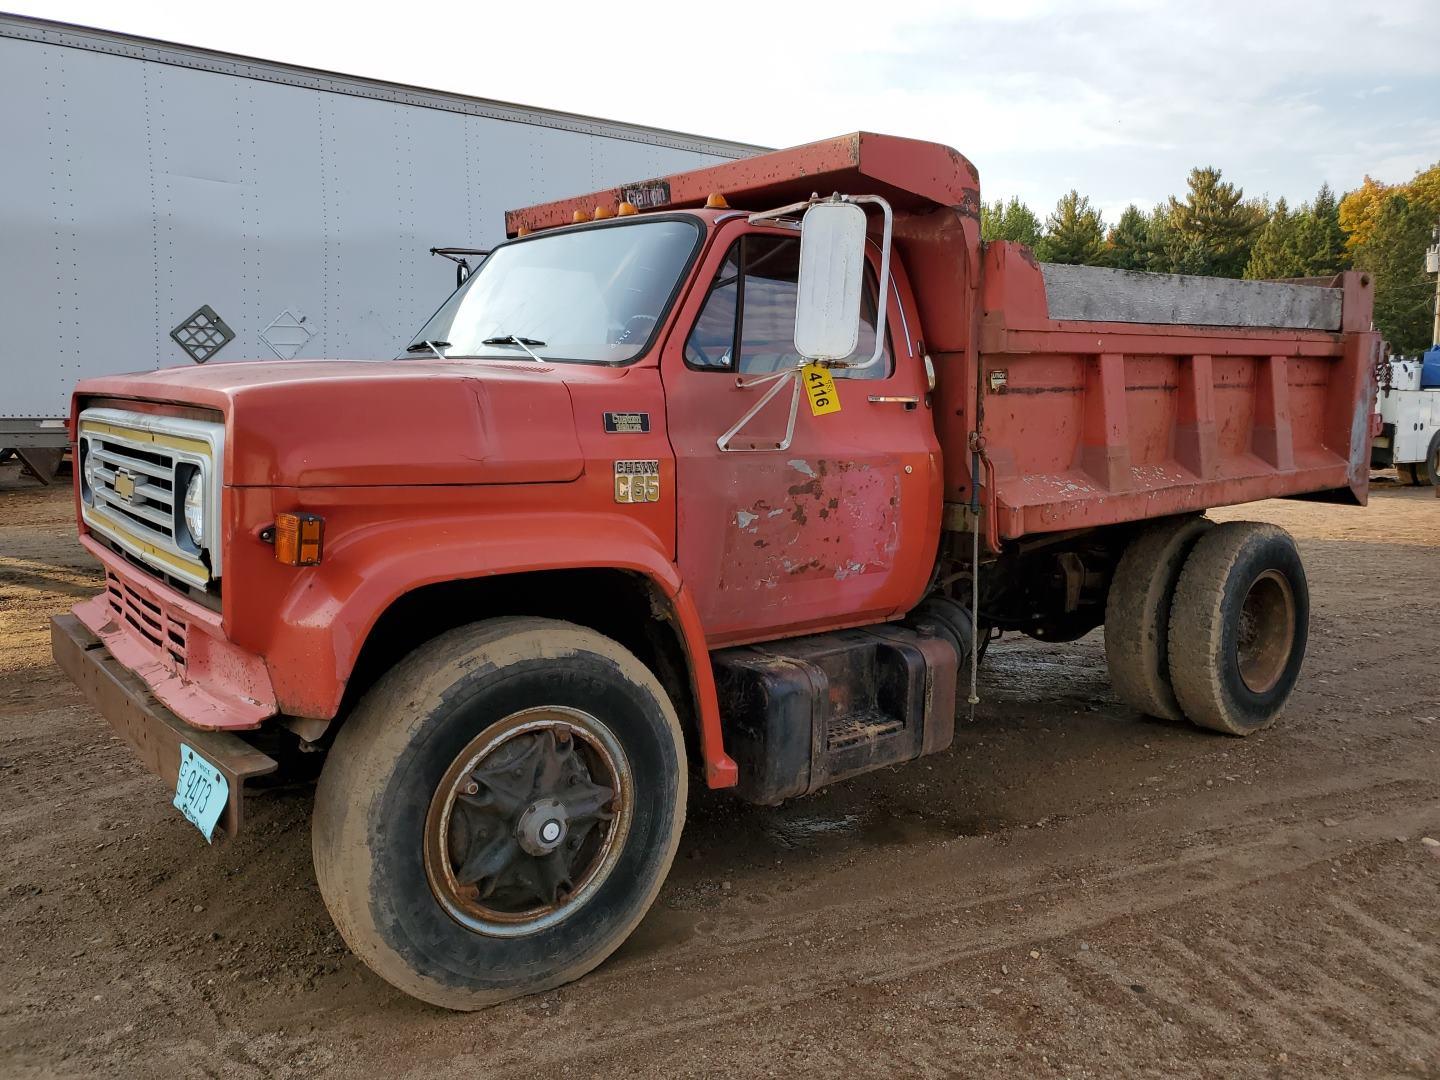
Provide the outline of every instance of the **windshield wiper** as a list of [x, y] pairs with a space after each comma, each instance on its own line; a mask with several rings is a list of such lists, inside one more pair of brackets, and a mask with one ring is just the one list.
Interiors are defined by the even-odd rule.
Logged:
[[483, 339], [481, 345], [514, 345], [524, 350], [531, 358], [540, 363], [546, 362], [543, 358], [532, 350], [530, 345], [544, 347], [547, 343], [541, 340], [510, 334]]
[[448, 359], [440, 350], [444, 348], [452, 347], [449, 341], [425, 340], [413, 344], [407, 347], [406, 352], [411, 353], [421, 352], [428, 349], [442, 360]]

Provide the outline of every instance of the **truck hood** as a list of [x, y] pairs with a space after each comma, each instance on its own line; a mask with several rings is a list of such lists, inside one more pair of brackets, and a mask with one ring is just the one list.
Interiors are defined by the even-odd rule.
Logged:
[[213, 409], [223, 414], [226, 425], [225, 483], [232, 486], [289, 486], [304, 487], [562, 482], [578, 478], [584, 470], [570, 394], [560, 372], [550, 365], [402, 360], [385, 362], [326, 360], [218, 364], [98, 378], [80, 382], [77, 391], [82, 409], [87, 398], [129, 398]]

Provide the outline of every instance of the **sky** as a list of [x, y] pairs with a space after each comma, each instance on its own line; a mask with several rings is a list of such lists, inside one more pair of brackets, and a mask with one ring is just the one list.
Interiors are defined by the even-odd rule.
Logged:
[[1440, 159], [1440, 0], [1178, 0], [990, 0], [907, 0], [789, 4], [782, 0], [684, 4], [514, 3], [407, 0], [404, 4], [126, 0], [8, 0], [21, 13], [358, 75], [777, 147], [864, 129], [945, 142], [977, 164], [984, 198], [1018, 196], [1043, 216], [1072, 186], [1091, 197], [1111, 224], [1130, 201], [1146, 208], [1183, 189], [1191, 166], [1216, 165], [1248, 194], [1304, 202], [1324, 181], [1343, 193], [1366, 175], [1398, 183]]

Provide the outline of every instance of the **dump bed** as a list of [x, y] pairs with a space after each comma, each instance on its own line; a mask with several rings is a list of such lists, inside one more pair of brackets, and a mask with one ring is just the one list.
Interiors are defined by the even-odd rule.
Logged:
[[1382, 344], [1371, 328], [1372, 290], [1369, 275], [1351, 272], [1327, 281], [1263, 283], [1041, 265], [1023, 245], [979, 241], [979, 174], [959, 152], [936, 144], [864, 132], [509, 213], [507, 232], [568, 224], [573, 213], [626, 200], [653, 210], [696, 207], [718, 192], [735, 208], [760, 211], [829, 192], [883, 195], [895, 208], [894, 244], [909, 280], [939, 380], [932, 406], [944, 457], [948, 528], [971, 527], [972, 468], [979, 467], [982, 523], [991, 547], [1027, 534], [1093, 527], [1275, 496], [1309, 495], [1357, 503], [1366, 499], [1374, 378]]
[[1363, 502], [1367, 492], [1374, 374], [1381, 341], [1370, 329], [1372, 293], [1368, 274], [1346, 273], [1327, 283], [1267, 283], [1038, 264], [1023, 245], [988, 244], [981, 269], [980, 402], [986, 473], [997, 509], [990, 524], [999, 538], [1118, 522], [1269, 497], [1322, 493], [1335, 500]]

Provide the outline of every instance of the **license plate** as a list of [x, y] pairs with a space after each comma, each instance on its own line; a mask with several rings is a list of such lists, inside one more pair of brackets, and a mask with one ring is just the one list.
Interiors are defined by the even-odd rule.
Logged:
[[228, 802], [229, 790], [228, 781], [216, 767], [188, 745], [181, 743], [180, 748], [180, 765], [173, 805], [213, 843], [213, 835], [219, 819]]

